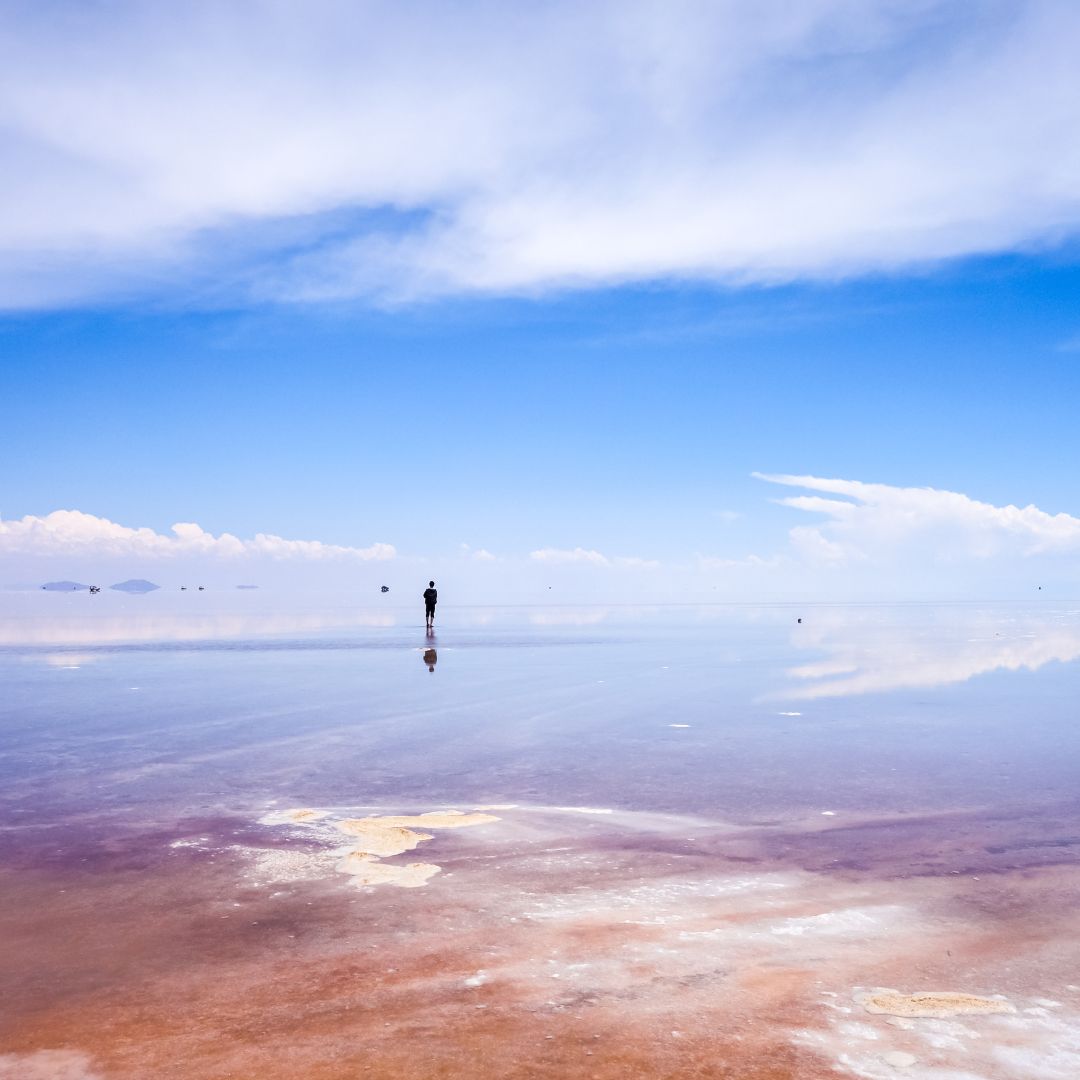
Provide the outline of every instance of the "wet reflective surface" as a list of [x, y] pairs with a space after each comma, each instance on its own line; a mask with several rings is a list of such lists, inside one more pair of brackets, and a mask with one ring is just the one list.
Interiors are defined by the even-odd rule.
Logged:
[[[437, 631], [425, 634], [421, 610], [275, 604], [269, 597], [8, 595], [0, 599], [0, 667], [4, 696], [0, 773], [2, 902], [0, 1077], [451, 1076], [923, 1076], [937, 1079], [1080, 1076], [1080, 918], [1080, 725], [1076, 724], [1080, 610], [1069, 605], [441, 609]], [[917, 1016], [870, 1013], [863, 998], [883, 986], [904, 995], [947, 991], [990, 1003], [974, 1013]]]

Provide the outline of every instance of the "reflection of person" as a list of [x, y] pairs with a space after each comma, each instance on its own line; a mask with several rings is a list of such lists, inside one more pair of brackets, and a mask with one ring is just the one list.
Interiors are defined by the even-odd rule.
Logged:
[[433, 625], [437, 600], [437, 592], [434, 581], [429, 581], [429, 587], [423, 592], [423, 598], [425, 602], [426, 616], [426, 624], [429, 626]]
[[437, 651], [433, 648], [428, 648], [423, 654], [423, 662], [428, 665], [429, 672], [434, 672], [437, 661]]

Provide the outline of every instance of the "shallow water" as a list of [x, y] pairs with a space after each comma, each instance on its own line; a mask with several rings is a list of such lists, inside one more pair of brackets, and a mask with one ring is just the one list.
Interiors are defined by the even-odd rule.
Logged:
[[[461, 1076], [923, 1076], [943, 1079], [1080, 1076], [1080, 995], [1073, 909], [1080, 894], [1080, 725], [1076, 725], [1080, 610], [1071, 605], [961, 605], [441, 609], [433, 637], [415, 611], [277, 602], [266, 595], [161, 594], [135, 597], [11, 593], [0, 599], [0, 675], [4, 689], [0, 846], [6, 958], [0, 958], [0, 1077]], [[338, 820], [497, 805], [498, 822], [433, 834], [418, 850], [379, 863], [439, 865], [419, 888], [367, 885], [338, 865], [347, 842]], [[1003, 996], [1016, 1013], [889, 1024], [859, 1004], [859, 986]], [[327, 815], [307, 824], [272, 817], [296, 806]]]

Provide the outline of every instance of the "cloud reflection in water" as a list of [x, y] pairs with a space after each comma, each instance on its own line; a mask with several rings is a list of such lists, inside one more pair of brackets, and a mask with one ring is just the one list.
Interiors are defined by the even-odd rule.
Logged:
[[822, 658], [788, 668], [786, 672], [797, 684], [770, 696], [790, 700], [812, 700], [959, 683], [993, 671], [1034, 671], [1053, 661], [1068, 663], [1080, 658], [1080, 612], [1058, 613], [1048, 618], [1045, 612], [1027, 612], [1011, 617], [955, 610], [930, 624], [924, 621], [875, 623], [868, 619], [853, 622], [847, 610], [833, 614], [819, 613], [812, 624], [800, 626], [791, 643], [798, 649], [821, 651]]

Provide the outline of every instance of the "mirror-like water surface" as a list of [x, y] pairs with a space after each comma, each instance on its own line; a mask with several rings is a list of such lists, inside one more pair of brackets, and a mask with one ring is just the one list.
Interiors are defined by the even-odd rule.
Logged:
[[[928, 1078], [1080, 1075], [1080, 991], [1072, 982], [1072, 912], [1080, 838], [1080, 725], [1076, 725], [1080, 609], [1066, 605], [442, 609], [433, 634], [415, 610], [275, 607], [266, 597], [9, 595], [0, 609], [0, 666], [4, 689], [0, 849], [7, 959], [0, 963], [6, 1009], [0, 1077], [467, 1075], [470, 1054], [497, 1054], [490, 1075], [886, 1076], [906, 1054]], [[925, 1017], [872, 1013], [862, 998], [874, 988], [952, 992], [1006, 1005]], [[291, 1004], [288, 1022], [266, 988], [284, 978]], [[450, 809], [476, 818], [460, 821], [415, 815]]]

